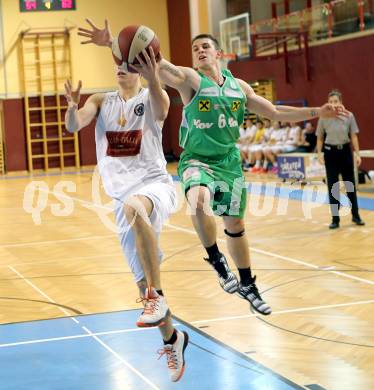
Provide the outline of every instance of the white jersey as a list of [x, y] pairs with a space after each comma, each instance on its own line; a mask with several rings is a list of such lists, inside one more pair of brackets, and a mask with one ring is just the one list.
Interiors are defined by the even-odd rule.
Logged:
[[283, 128], [279, 129], [273, 129], [272, 133], [271, 131], [269, 142], [272, 144], [279, 144], [283, 143], [286, 139], [287, 135], [287, 130], [286, 128]]
[[268, 142], [270, 138], [273, 131], [273, 127], [268, 127], [270, 128], [265, 128], [264, 136], [264, 140], [263, 144], [264, 143]]
[[164, 157], [162, 146], [162, 125], [154, 119], [151, 108], [148, 89], [143, 88], [138, 95], [126, 101], [120, 97], [119, 92], [112, 92], [106, 93], [100, 108], [95, 130], [97, 160], [105, 191], [110, 197], [123, 201], [146, 185], [153, 183], [172, 183], [172, 180], [166, 169], [166, 161]]
[[255, 125], [252, 126], [248, 128], [241, 127], [239, 128], [240, 136], [239, 140], [243, 140], [248, 137], [254, 137], [255, 134], [257, 129]]
[[295, 126], [290, 128], [286, 142], [286, 144], [296, 145], [298, 141], [300, 132], [301, 130], [299, 126]]

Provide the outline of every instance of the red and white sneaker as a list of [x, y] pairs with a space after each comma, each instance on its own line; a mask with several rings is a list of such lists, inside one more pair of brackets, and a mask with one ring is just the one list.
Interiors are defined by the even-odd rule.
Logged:
[[252, 167], [250, 170], [251, 173], [260, 173], [261, 168], [259, 167]]
[[170, 313], [166, 300], [163, 296], [159, 295], [155, 289], [151, 287], [147, 288], [145, 293], [145, 297], [138, 300], [144, 303], [144, 310], [137, 320], [136, 325], [139, 327], [150, 327], [163, 326], [166, 318]]
[[183, 332], [177, 331], [177, 339], [174, 344], [168, 344], [164, 346], [164, 348], [158, 351], [159, 355], [159, 359], [166, 354], [168, 369], [171, 381], [176, 382], [181, 378], [184, 372], [185, 368], [184, 352], [188, 344], [189, 339], [188, 335], [184, 330]]

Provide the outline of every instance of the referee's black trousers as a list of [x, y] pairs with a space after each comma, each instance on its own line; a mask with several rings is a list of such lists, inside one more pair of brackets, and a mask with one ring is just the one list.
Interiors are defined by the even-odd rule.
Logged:
[[352, 216], [359, 218], [359, 213], [356, 190], [354, 175], [354, 167], [352, 151], [349, 143], [340, 146], [336, 146], [327, 144], [324, 145], [324, 156], [329, 197], [331, 212], [334, 221], [339, 221], [340, 196], [339, 185], [339, 174], [341, 175], [344, 182], [347, 194], [351, 204], [351, 208]]

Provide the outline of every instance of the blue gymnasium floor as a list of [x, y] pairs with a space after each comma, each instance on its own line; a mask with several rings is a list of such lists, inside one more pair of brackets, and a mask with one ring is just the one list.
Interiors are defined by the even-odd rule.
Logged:
[[160, 347], [160, 337], [157, 329], [138, 329], [134, 325], [140, 310], [125, 311], [28, 322], [0, 325], [0, 390], [144, 390], [148, 389], [243, 390], [280, 390], [303, 389], [297, 385], [255, 362], [255, 361], [214, 339], [179, 319], [174, 317], [177, 328], [188, 332], [191, 341], [185, 352], [186, 368], [183, 378], [177, 383], [171, 383], [168, 376], [165, 355], [158, 361], [156, 352]]

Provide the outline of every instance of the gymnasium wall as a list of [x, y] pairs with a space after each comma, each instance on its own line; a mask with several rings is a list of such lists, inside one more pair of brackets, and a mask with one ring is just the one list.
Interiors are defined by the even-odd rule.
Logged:
[[[373, 111], [374, 93], [374, 51], [368, 48], [374, 48], [374, 34], [366, 36], [318, 46], [310, 47], [310, 58], [312, 70], [312, 81], [308, 82], [305, 77], [304, 60], [303, 56], [291, 55], [289, 59], [290, 77], [291, 81], [288, 85], [285, 80], [284, 59], [272, 60], [261, 60], [234, 62], [230, 64], [230, 69], [236, 76], [248, 81], [263, 79], [271, 79], [275, 80], [277, 99], [282, 100], [292, 100], [306, 98], [309, 106], [318, 106], [326, 102], [328, 92], [334, 88], [338, 88], [343, 94], [344, 104], [346, 108], [354, 113], [360, 129], [359, 137], [361, 149], [374, 149], [374, 115]], [[374, 169], [373, 159], [366, 159], [363, 163], [365, 168]]]
[[[106, 17], [109, 21], [114, 35], [125, 26], [131, 24], [146, 24], [156, 31], [161, 41], [162, 54], [166, 58], [170, 58], [167, 0], [137, 0], [136, 2], [128, 0], [77, 0], [77, 11], [71, 11], [19, 13], [19, 0], [0, 0], [2, 24], [1, 32], [4, 38], [4, 61], [0, 61], [0, 98], [4, 99], [2, 103], [4, 115], [5, 160], [7, 171], [27, 170], [26, 141], [26, 133], [23, 106], [21, 95], [19, 60], [17, 42], [20, 32], [30, 28], [45, 28], [60, 29], [66, 27], [88, 26], [84, 18], [90, 18], [101, 27]], [[116, 82], [112, 57], [109, 49], [80, 44], [81, 38], [77, 36], [77, 30], [75, 27], [71, 32], [72, 70], [74, 85], [81, 78], [83, 82], [82, 97], [82, 103], [91, 93], [103, 90], [112, 90], [116, 88]], [[80, 145], [81, 165], [96, 164], [93, 124], [79, 133]]]
[[[171, 29], [170, 34], [170, 61], [176, 65], [187, 66], [192, 66], [191, 33], [189, 0], [167, 0], [168, 10], [169, 25]], [[164, 152], [169, 153], [173, 152], [178, 157], [182, 150], [179, 148], [178, 131], [182, 116], [182, 103], [177, 91], [171, 88], [166, 88], [170, 98], [170, 106], [169, 113], [164, 125], [163, 134], [163, 142]]]
[[[166, 0], [139, 0], [135, 1], [127, 0], [77, 0], [77, 11], [63, 11], [24, 13], [19, 12], [19, 0], [1, 0], [1, 10], [3, 22], [3, 28], [5, 60], [5, 71], [8, 85], [6, 91], [4, 84], [3, 64], [0, 64], [0, 74], [3, 79], [0, 85], [0, 94], [5, 94], [9, 97], [18, 97], [21, 90], [19, 75], [19, 60], [17, 50], [17, 40], [20, 32], [29, 28], [57, 28], [87, 26], [84, 18], [89, 18], [96, 22], [99, 26], [103, 26], [104, 19], [107, 18], [110, 22], [113, 34], [117, 33], [123, 27], [130, 24], [144, 24], [154, 29], [160, 38], [162, 45], [162, 52], [165, 57], [169, 59], [169, 36]], [[75, 81], [82, 77], [83, 83], [83, 88], [88, 91], [112, 88], [116, 86], [113, 64], [109, 49], [99, 48], [89, 45], [80, 45], [81, 37], [77, 37], [75, 28], [71, 33], [71, 40], [73, 75]]]

